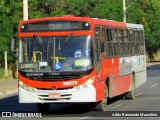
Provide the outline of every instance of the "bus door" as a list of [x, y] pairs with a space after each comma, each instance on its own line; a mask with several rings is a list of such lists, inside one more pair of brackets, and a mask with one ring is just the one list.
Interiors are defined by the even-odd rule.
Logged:
[[95, 61], [96, 65], [97, 81], [97, 94], [98, 92], [97, 97], [97, 98], [102, 99], [104, 94], [103, 95], [104, 87], [103, 72], [102, 61], [101, 46], [101, 37], [100, 33], [101, 35], [100, 30], [100, 26], [95, 26], [94, 37], [95, 37], [94, 41], [95, 39], [95, 49], [96, 47], [95, 51], [96, 55]]

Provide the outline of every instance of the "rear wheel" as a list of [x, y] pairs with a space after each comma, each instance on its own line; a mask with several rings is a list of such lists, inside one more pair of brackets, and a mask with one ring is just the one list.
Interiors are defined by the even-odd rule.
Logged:
[[125, 98], [128, 99], [135, 99], [135, 76], [133, 74], [132, 77], [131, 88], [131, 92], [130, 90], [127, 94], [126, 92]]
[[107, 109], [107, 103], [108, 91], [107, 86], [105, 86], [104, 99], [102, 101], [98, 102], [98, 104], [96, 106], [96, 110], [101, 111], [106, 111]]
[[120, 99], [122, 100], [126, 100], [125, 99], [126, 94], [122, 94], [121, 96], [120, 94]]
[[43, 113], [48, 113], [49, 112], [50, 104], [49, 103], [45, 103], [41, 104], [42, 103], [37, 103], [37, 108], [38, 112]]

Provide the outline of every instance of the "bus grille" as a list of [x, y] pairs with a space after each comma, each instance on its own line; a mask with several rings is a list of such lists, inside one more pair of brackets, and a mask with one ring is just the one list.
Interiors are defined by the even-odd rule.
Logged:
[[[74, 87], [70, 87], [66, 88], [58, 88], [55, 90], [65, 90], [72, 89]], [[35, 88], [38, 90], [54, 90], [51, 88]]]
[[31, 80], [41, 81], [45, 81], [49, 82], [56, 81], [68, 80], [77, 79], [81, 78], [83, 76], [70, 76], [64, 75], [66, 76], [52, 76], [42, 77], [44, 76], [38, 77], [31, 76], [27, 77], [27, 78]]

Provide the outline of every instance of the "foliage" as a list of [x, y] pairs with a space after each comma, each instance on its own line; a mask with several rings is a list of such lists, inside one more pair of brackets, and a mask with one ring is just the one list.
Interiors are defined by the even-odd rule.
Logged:
[[[122, 21], [123, 19], [123, 0], [28, 0], [29, 12], [29, 17], [30, 19], [35, 18], [45, 17], [56, 16], [60, 16], [66, 14], [72, 14], [76, 16], [87, 16], [97, 18], [109, 19], [118, 21]], [[145, 28], [145, 35], [146, 41], [147, 51], [151, 56], [160, 46], [160, 28], [159, 30], [160, 22], [160, 1], [158, 0], [137, 0], [132, 6], [127, 9], [127, 22], [132, 23], [134, 23], [143, 24]], [[8, 61], [10, 62], [14, 61], [13, 57], [9, 54], [9, 43], [11, 36], [12, 38], [13, 33], [17, 32], [17, 28], [18, 24], [22, 19], [23, 21], [23, 1], [21, 0], [1, 0], [0, 3], [0, 56], [1, 62], [0, 60], [0, 65], [3, 66], [4, 62], [3, 63], [4, 59], [3, 55], [5, 50], [7, 50], [8, 52]], [[131, 4], [134, 0], [126, 0], [126, 4], [127, 6]]]
[[[1, 66], [4, 66], [4, 61], [3, 63], [4, 59], [4, 51], [7, 50], [8, 52], [9, 53], [9, 45], [10, 39], [13, 34], [13, 33], [17, 31], [17, 26], [19, 21], [22, 20], [22, 13], [21, 11], [23, 3], [22, 4], [21, 0], [1, 0], [0, 3], [0, 27], [1, 25], [0, 30], [0, 55], [1, 63], [0, 61]], [[13, 57], [9, 54], [8, 55], [8, 61], [10, 61], [10, 62], [14, 60]]]
[[[137, 0], [134, 5], [127, 10], [127, 22], [142, 24], [144, 25], [145, 31], [146, 46], [148, 54], [150, 59], [154, 56], [152, 55], [157, 52], [160, 47], [160, 31], [159, 27], [160, 23], [160, 1], [158, 0]], [[134, 0], [129, 0], [128, 3], [132, 3], [130, 2]]]
[[[13, 71], [9, 68], [9, 70], [8, 70], [8, 75], [7, 76], [5, 75], [5, 69], [4, 68], [0, 68], [0, 82], [1, 80], [7, 80], [13, 78], [13, 76], [15, 76], [15, 75], [13, 75]], [[14, 78], [16, 78], [14, 77]]]

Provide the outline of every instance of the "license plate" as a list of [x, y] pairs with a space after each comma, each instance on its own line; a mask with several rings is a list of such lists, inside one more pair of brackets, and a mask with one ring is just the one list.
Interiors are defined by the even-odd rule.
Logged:
[[60, 98], [61, 96], [61, 94], [49, 94], [48, 97], [51, 98]]

